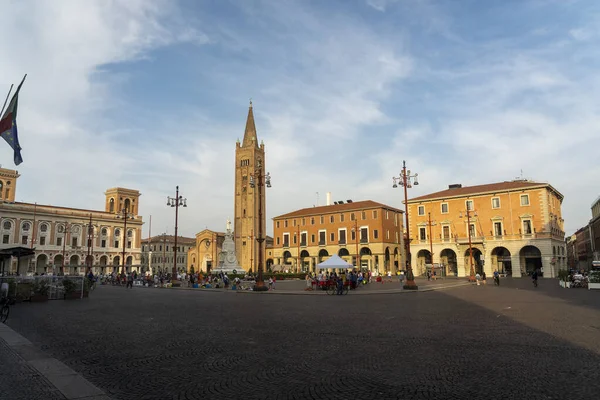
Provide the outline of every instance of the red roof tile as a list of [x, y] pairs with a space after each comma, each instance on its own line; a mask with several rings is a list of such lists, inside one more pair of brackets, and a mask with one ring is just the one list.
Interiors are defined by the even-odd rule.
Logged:
[[353, 211], [359, 211], [367, 209], [380, 208], [403, 213], [404, 211], [370, 200], [360, 201], [349, 203], [338, 204], [307, 208], [302, 209], [278, 216], [274, 217], [273, 220], [286, 218], [308, 216], [313, 216], [334, 213]]
[[496, 183], [448, 189], [410, 199], [408, 202], [411, 203], [427, 200], [440, 199], [455, 197], [461, 197], [470, 195], [508, 191], [514, 191], [527, 188], [542, 187], [550, 187], [562, 200], [563, 196], [557, 190], [547, 183], [534, 182], [530, 181], [507, 181]]

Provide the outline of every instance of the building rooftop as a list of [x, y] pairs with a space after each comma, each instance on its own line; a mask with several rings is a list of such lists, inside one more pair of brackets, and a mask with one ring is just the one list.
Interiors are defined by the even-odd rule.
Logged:
[[514, 191], [522, 189], [528, 189], [538, 187], [550, 187], [559, 197], [562, 201], [563, 195], [547, 183], [543, 183], [524, 180], [516, 180], [514, 181], [509, 181], [487, 184], [471, 186], [451, 185], [448, 189], [410, 199], [408, 202], [411, 203], [427, 200], [451, 198], [452, 197], [461, 197], [478, 194], [503, 192], [504, 191]]
[[393, 211], [403, 213], [404, 211], [370, 200], [366, 200], [364, 201], [360, 201], [348, 203], [337, 204], [306, 208], [302, 209], [278, 216], [273, 218], [273, 220], [295, 217], [310, 216], [343, 212], [360, 211], [365, 209], [382, 208]]
[[[172, 235], [158, 235], [150, 238], [150, 243], [155, 242], [162, 242], [164, 241], [169, 243], [174, 242], [176, 236]], [[181, 236], [178, 236], [177, 239], [178, 243], [183, 244], [191, 244], [195, 243], [196, 239], [194, 238], [185, 237]], [[149, 239], [147, 238], [141, 240], [142, 243], [148, 243]]]

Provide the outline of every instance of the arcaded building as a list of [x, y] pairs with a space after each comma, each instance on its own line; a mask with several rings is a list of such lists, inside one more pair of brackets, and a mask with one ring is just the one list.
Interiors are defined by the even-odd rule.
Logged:
[[450, 185], [447, 189], [408, 200], [412, 264], [416, 274], [424, 274], [428, 265], [441, 263], [446, 275], [469, 276], [471, 267], [469, 241], [470, 235], [474, 269], [478, 272], [485, 271], [489, 277], [495, 271], [514, 277], [526, 276], [536, 269], [542, 272], [544, 277], [555, 277], [558, 270], [567, 266], [564, 225], [561, 208], [563, 197], [551, 184], [520, 180], [472, 186]]
[[322, 206], [306, 208], [290, 212], [273, 218], [274, 230], [273, 246], [268, 251], [267, 265], [283, 266], [288, 270], [302, 272], [315, 271], [315, 266], [335, 254], [358, 268], [380, 273], [395, 272], [404, 265], [403, 211], [371, 200], [354, 202], [350, 200]]
[[142, 217], [138, 215], [140, 193], [136, 190], [121, 188], [108, 189], [104, 194], [104, 210], [81, 209], [15, 201], [17, 181], [20, 176], [17, 171], [0, 168], [0, 250], [7, 252], [11, 249], [29, 249], [33, 254], [24, 258], [11, 257], [3, 272], [25, 274], [44, 273], [82, 275], [90, 268], [96, 273], [120, 271], [124, 263], [126, 271], [141, 271], [141, 251]]

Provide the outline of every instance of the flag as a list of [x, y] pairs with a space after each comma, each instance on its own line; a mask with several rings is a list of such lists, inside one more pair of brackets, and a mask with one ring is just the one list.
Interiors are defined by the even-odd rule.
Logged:
[[18, 97], [22, 84], [25, 82], [26, 74], [22, 81], [19, 85], [10, 102], [4, 114], [0, 120], [0, 135], [11, 147], [14, 151], [14, 162], [16, 166], [23, 162], [21, 155], [21, 148], [19, 144], [17, 128], [17, 120]]

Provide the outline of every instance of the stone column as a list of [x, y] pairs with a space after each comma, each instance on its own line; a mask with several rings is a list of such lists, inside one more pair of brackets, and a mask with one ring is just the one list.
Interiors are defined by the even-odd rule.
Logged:
[[513, 255], [515, 254], [511, 254], [512, 275], [513, 278], [521, 278], [523, 275], [523, 271], [520, 269], [522, 268], [521, 263], [521, 258], [519, 254]]

